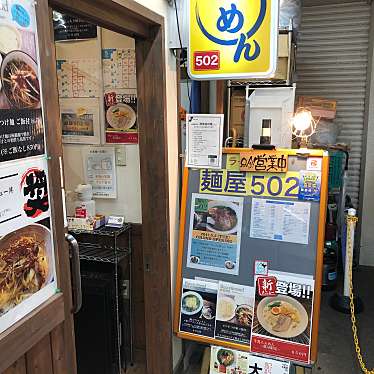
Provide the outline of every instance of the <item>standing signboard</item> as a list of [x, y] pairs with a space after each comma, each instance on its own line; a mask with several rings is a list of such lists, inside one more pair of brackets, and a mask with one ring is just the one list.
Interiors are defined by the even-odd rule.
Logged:
[[[321, 284], [325, 218], [327, 201], [328, 157], [324, 151], [311, 150], [309, 155], [299, 155], [296, 150], [258, 151], [232, 148], [224, 151], [221, 169], [184, 169], [182, 200], [174, 332], [181, 338], [195, 340], [213, 345], [256, 354], [308, 365], [316, 360]], [[319, 170], [308, 170], [311, 159], [318, 160]], [[304, 176], [307, 170], [309, 176], [307, 189]], [[313, 200], [307, 195], [312, 191]]]
[[0, 333], [6, 330], [55, 294], [57, 286], [48, 177], [48, 167], [45, 144], [39, 64], [39, 57], [37, 52], [35, 6], [34, 1], [21, 0], [4, 3], [0, 20], [1, 82], [0, 101], [0, 275]]
[[275, 74], [277, 59], [278, 19], [278, 0], [235, 0], [228, 2], [224, 2], [216, 0], [189, 0], [189, 32], [188, 55], [188, 71], [191, 79], [214, 79], [265, 78], [270, 77]]

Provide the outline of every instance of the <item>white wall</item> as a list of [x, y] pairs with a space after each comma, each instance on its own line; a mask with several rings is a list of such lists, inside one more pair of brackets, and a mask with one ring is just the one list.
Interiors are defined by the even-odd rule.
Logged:
[[[117, 199], [96, 199], [96, 212], [107, 215], [112, 214], [125, 216], [126, 221], [136, 223], [141, 223], [141, 206], [140, 183], [139, 154], [139, 149], [138, 145], [120, 145], [116, 147], [125, 148], [126, 156], [126, 166], [117, 166]], [[101, 48], [134, 48], [135, 44], [133, 39], [124, 36], [104, 29], [98, 28], [98, 34], [99, 36], [97, 40], [92, 40], [72, 42], [62, 42], [56, 43], [56, 55], [57, 59], [90, 58], [101, 59]], [[89, 146], [73, 144], [64, 144], [63, 148], [64, 152], [64, 171], [66, 182], [66, 189], [73, 191], [77, 185], [84, 182], [82, 150]], [[105, 140], [104, 127], [105, 116], [103, 105], [103, 96], [100, 97], [100, 113], [102, 136], [102, 140]], [[103, 89], [101, 89], [101, 94], [103, 94]]]
[[[367, 122], [366, 147], [364, 157], [365, 161], [364, 170], [364, 180], [360, 183], [363, 185], [362, 198], [361, 197], [362, 205], [361, 228], [361, 241], [360, 264], [370, 266], [374, 266], [374, 200], [373, 196], [374, 186], [374, 36], [372, 30], [371, 35], [369, 54], [369, 73], [370, 73], [368, 85], [367, 110]], [[374, 7], [372, 7], [371, 27], [374, 31]]]
[[[169, 193], [170, 229], [171, 274], [172, 286], [172, 304], [174, 304], [175, 286], [176, 269], [178, 242], [179, 214], [178, 160], [178, 153], [177, 134], [178, 130], [177, 121], [177, 97], [176, 74], [176, 65], [175, 58], [169, 50], [167, 37], [168, 35], [168, 12], [169, 6], [167, 0], [137, 0], [137, 2], [157, 13], [165, 17], [165, 38], [166, 58], [165, 62], [166, 68], [167, 125], [168, 127], [168, 133]], [[178, 363], [182, 353], [182, 341], [174, 336], [173, 341], [173, 355], [174, 367]], [[114, 0], [118, 3], [121, 4], [121, 0]]]

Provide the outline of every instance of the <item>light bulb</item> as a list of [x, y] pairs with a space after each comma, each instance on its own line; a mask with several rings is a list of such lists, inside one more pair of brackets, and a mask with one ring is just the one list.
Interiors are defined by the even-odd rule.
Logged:
[[293, 119], [293, 124], [296, 130], [301, 132], [307, 130], [311, 125], [313, 121], [313, 118], [310, 111], [301, 111], [297, 113], [296, 113]]

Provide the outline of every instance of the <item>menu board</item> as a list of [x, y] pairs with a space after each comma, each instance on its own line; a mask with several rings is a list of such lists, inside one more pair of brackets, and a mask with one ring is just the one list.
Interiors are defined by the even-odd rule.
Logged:
[[44, 136], [44, 129], [42, 117], [40, 85], [40, 77], [36, 47], [36, 36], [34, 8], [33, 3], [24, 1], [20, 2], [13, 1], [4, 6], [0, 20], [0, 59], [1, 63], [0, 100], [0, 153], [1, 161], [7, 161], [20, 159], [31, 156], [41, 155], [45, 153]]
[[[322, 270], [316, 263], [321, 263], [323, 254], [323, 239], [320, 233], [325, 221], [328, 178], [328, 155], [322, 151], [311, 151], [310, 157], [320, 165], [318, 189], [311, 191], [314, 197], [304, 193], [306, 178], [311, 181], [308, 157], [298, 157], [296, 150], [282, 150], [282, 160], [287, 160], [287, 166], [283, 171], [241, 170], [240, 155], [245, 154], [248, 160], [258, 158], [259, 151], [230, 149], [223, 153], [223, 169], [185, 169], [181, 213], [181, 223], [178, 262], [175, 331], [178, 337], [239, 350], [309, 365], [316, 359], [313, 349], [312, 331], [318, 329], [319, 298]], [[197, 282], [207, 282], [210, 291], [196, 286]], [[215, 361], [216, 371], [231, 373]], [[208, 320], [203, 312], [206, 305], [210, 306]], [[269, 159], [267, 151], [262, 151], [260, 159]], [[203, 333], [200, 329], [202, 325], [210, 327]], [[239, 366], [244, 368], [245, 362], [243, 356]], [[188, 317], [188, 329], [184, 324]]]
[[18, 0], [1, 2], [0, 25], [1, 78], [0, 105], [0, 266], [2, 270], [0, 274], [0, 333], [5, 331], [49, 298], [55, 294], [57, 288], [49, 189], [47, 159], [45, 155], [45, 142], [41, 100], [40, 70], [36, 45], [36, 23], [34, 1]]
[[53, 17], [54, 37], [55, 41], [77, 40], [97, 38], [97, 26], [76, 17], [63, 13], [53, 11]]

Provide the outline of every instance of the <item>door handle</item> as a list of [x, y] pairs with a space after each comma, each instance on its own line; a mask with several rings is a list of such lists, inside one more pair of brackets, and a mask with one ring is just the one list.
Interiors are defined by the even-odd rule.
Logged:
[[81, 308], [82, 304], [82, 297], [81, 276], [80, 265], [79, 250], [79, 246], [77, 240], [70, 234], [65, 234], [65, 238], [69, 245], [69, 255], [71, 260], [72, 276], [72, 286], [73, 304], [72, 313], [76, 314]]

